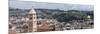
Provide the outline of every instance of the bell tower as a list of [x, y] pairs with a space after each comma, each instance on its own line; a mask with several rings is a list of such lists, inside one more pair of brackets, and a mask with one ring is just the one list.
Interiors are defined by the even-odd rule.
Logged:
[[29, 24], [28, 29], [29, 32], [36, 32], [37, 30], [37, 17], [36, 12], [33, 7], [28, 14], [29, 21], [28, 24]]

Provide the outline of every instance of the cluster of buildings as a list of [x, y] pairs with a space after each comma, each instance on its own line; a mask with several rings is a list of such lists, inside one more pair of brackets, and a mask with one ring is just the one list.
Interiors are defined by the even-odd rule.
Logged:
[[29, 13], [28, 13], [26, 17], [20, 17], [22, 16], [16, 17], [11, 16], [13, 17], [9, 17], [9, 32], [14, 31], [18, 32], [19, 33], [25, 33], [38, 32], [52, 31], [56, 31], [69, 30], [82, 29], [88, 29], [93, 28], [93, 20], [83, 21], [85, 20], [76, 20], [78, 21], [74, 20], [69, 23], [61, 22], [59, 22], [55, 19], [45, 19], [37, 18], [37, 16], [36, 11], [32, 8]]
[[9, 31], [15, 30], [15, 31], [24, 33], [31, 32], [35, 32], [48, 31], [54, 31], [55, 30], [55, 26], [54, 23], [55, 25], [58, 21], [54, 19], [45, 19], [37, 18], [37, 16], [35, 10], [32, 8], [29, 13], [28, 13], [26, 17], [20, 17], [22, 16], [15, 17], [11, 16], [13, 17], [9, 17]]

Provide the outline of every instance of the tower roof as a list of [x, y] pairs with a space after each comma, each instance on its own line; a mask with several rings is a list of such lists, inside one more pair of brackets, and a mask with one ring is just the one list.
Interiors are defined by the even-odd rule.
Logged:
[[36, 13], [35, 9], [33, 7], [29, 12], [28, 14], [32, 14]]

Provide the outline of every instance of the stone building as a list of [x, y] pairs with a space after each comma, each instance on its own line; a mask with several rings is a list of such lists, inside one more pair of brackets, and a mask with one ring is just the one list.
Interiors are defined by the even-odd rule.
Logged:
[[28, 14], [29, 21], [28, 26], [28, 32], [36, 32], [37, 30], [37, 18], [36, 11], [32, 8]]
[[12, 27], [8, 29], [11, 30], [12, 30], [13, 27], [15, 27], [15, 30], [16, 32], [25, 33], [37, 32], [50, 31], [55, 31], [55, 24], [58, 22], [54, 19], [45, 19], [37, 18], [37, 14], [35, 10], [34, 9], [33, 7], [27, 14], [26, 17], [23, 17], [19, 16], [21, 17], [16, 17], [10, 18], [9, 23], [9, 25]]

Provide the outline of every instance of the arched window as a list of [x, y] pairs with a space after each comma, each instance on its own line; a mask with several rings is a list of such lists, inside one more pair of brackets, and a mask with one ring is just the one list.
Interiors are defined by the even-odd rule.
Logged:
[[38, 20], [37, 25], [40, 25], [42, 23], [39, 21]]
[[28, 19], [32, 20], [34, 18], [31, 17]]

